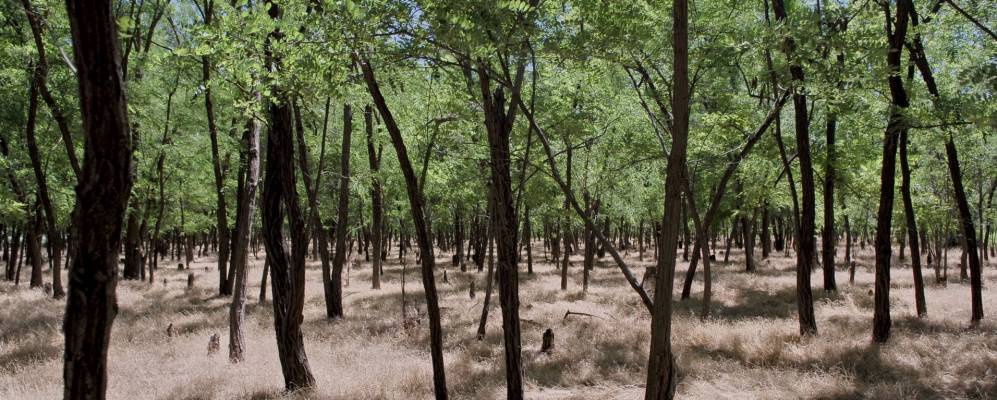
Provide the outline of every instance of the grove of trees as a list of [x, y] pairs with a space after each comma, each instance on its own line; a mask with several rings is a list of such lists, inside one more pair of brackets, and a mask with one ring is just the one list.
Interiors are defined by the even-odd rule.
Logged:
[[[152, 286], [168, 258], [187, 265], [206, 252], [217, 256], [218, 296], [229, 298], [229, 360], [245, 360], [244, 328], [250, 256], [266, 254], [261, 301], [269, 289], [281, 372], [288, 392], [314, 388], [302, 327], [308, 259], [320, 261], [325, 316], [331, 320], [351, 314], [342, 290], [353, 259], [370, 262], [370, 290], [379, 290], [389, 248], [415, 253], [425, 304], [434, 396], [449, 398], [438, 282], [460, 271], [487, 271], [484, 316], [495, 290], [500, 310], [507, 399], [525, 399], [520, 281], [533, 273], [535, 245], [559, 262], [561, 290], [570, 290], [568, 275], [581, 274], [587, 291], [594, 260], [608, 254], [650, 317], [645, 399], [671, 399], [680, 376], [671, 344], [674, 289], [681, 284], [680, 302], [692, 298], [695, 279], [703, 279], [701, 319], [711, 318], [711, 269], [734, 241], [744, 247], [747, 274], [764, 268], [758, 261], [776, 252], [795, 253], [796, 316], [801, 337], [820, 335], [813, 291], [839, 291], [834, 271], [854, 270], [853, 248], [871, 246], [876, 254], [872, 342], [888, 343], [891, 331], [891, 266], [909, 256], [918, 318], [934, 313], [925, 284], [968, 279], [971, 328], [983, 320], [983, 268], [997, 248], [997, 147], [993, 133], [997, 126], [997, 6], [986, 0], [757, 1], [461, 0], [9, 0], [0, 2], [0, 240], [6, 281], [41, 289], [65, 301], [64, 398], [104, 399], [119, 280], [135, 280]], [[653, 261], [654, 283], [646, 287], [625, 251]], [[949, 276], [948, 250], [962, 254], [957, 278]], [[580, 271], [567, 257], [585, 252]], [[684, 274], [675, 272], [681, 261], [690, 262]]]

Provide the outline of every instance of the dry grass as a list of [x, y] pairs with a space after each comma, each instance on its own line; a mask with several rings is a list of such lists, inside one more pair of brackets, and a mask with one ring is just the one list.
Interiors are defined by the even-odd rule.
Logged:
[[[715, 267], [713, 319], [700, 321], [701, 293], [693, 291], [693, 300], [676, 303], [674, 338], [681, 378], [678, 391], [682, 398], [997, 398], [997, 340], [993, 318], [969, 330], [969, 285], [958, 282], [926, 288], [930, 318], [914, 319], [910, 270], [899, 265], [892, 272], [893, 337], [885, 347], [871, 344], [871, 249], [860, 253], [855, 286], [848, 286], [846, 271], [837, 273], [840, 292], [829, 297], [816, 288], [815, 301], [820, 336], [800, 339], [796, 319], [793, 260], [778, 253], [752, 274], [742, 272], [741, 252], [732, 253], [732, 263]], [[247, 324], [247, 361], [236, 366], [227, 361], [227, 299], [214, 297], [217, 278], [211, 258], [195, 264], [199, 289], [185, 291], [186, 272], [160, 270], [156, 285], [122, 281], [118, 290], [121, 309], [113, 329], [110, 353], [109, 399], [414, 399], [432, 397], [426, 321], [407, 333], [401, 327], [400, 266], [394, 256], [387, 265], [382, 291], [369, 290], [369, 267], [350, 271], [350, 285], [345, 289], [346, 319], [325, 321], [318, 264], [310, 263], [304, 330], [308, 356], [319, 387], [311, 393], [283, 394], [269, 305], [255, 305], [262, 260], [253, 260]], [[529, 398], [545, 399], [641, 399], [651, 320], [608, 257], [599, 262], [588, 293], [581, 292], [580, 258], [575, 260], [568, 291], [559, 291], [559, 277], [551, 264], [536, 264], [534, 276], [522, 275], [523, 350]], [[0, 399], [48, 399], [61, 397], [62, 302], [49, 299], [42, 292], [15, 288], [6, 282], [0, 283]], [[448, 270], [450, 284], [440, 284], [449, 389], [455, 399], [504, 398], [500, 320], [496, 297], [484, 341], [475, 340], [485, 274]], [[411, 305], [425, 313], [415, 260], [409, 259], [406, 292]], [[997, 279], [997, 272], [987, 266], [984, 293], [984, 310], [994, 316], [997, 304], [988, 287]], [[555, 331], [555, 353], [538, 354], [542, 332], [549, 327]], [[208, 337], [216, 332], [222, 335], [222, 354], [206, 355]], [[467, 298], [469, 280], [477, 279], [478, 298]], [[563, 317], [567, 310], [597, 315]], [[166, 337], [166, 327], [174, 324], [175, 337]], [[814, 287], [820, 287], [820, 274], [813, 274]], [[680, 261], [679, 277], [687, 264]]]

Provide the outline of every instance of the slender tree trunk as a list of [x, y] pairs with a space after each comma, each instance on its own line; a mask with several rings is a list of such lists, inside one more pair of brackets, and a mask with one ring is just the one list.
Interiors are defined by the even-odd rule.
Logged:
[[982, 289], [982, 271], [980, 259], [977, 250], [977, 242], [971, 213], [962, 181], [961, 172], [957, 151], [953, 138], [949, 136], [945, 144], [948, 168], [952, 180], [959, 218], [961, 233], [964, 239], [964, 250], [966, 257], [962, 264], [964, 269], [968, 260], [971, 292], [971, 306], [972, 312], [971, 321], [975, 327], [983, 318]]
[[824, 223], [822, 234], [823, 274], [825, 291], [836, 291], [835, 270], [835, 254], [836, 240], [834, 207], [835, 165], [836, 160], [835, 145], [835, 137], [837, 125], [837, 114], [829, 111], [826, 123], [826, 153], [823, 199]]
[[71, 28], [85, 140], [83, 168], [77, 188], [77, 200], [73, 226], [74, 230], [66, 310], [63, 328], [65, 338], [64, 369], [64, 399], [105, 399], [107, 384], [107, 357], [111, 328], [118, 309], [116, 296], [118, 255], [121, 237], [121, 226], [132, 185], [132, 145], [128, 127], [127, 109], [122, 74], [117, 25], [110, 0], [68, 0], [66, 6]]
[[[231, 286], [228, 282], [227, 266], [229, 259], [229, 231], [227, 219], [227, 209], [224, 185], [225, 174], [219, 153], [218, 138], [218, 130], [216, 125], [210, 78], [210, 73], [212, 65], [209, 55], [204, 55], [201, 60], [202, 80], [204, 87], [204, 101], [211, 147], [212, 163], [215, 184], [216, 204], [216, 229], [218, 244], [218, 255], [217, 265], [219, 277], [219, 295], [231, 295]], [[206, 1], [207, 6], [204, 11], [204, 24], [209, 27], [212, 23], [213, 11], [213, 1]]]
[[901, 191], [907, 232], [910, 244], [916, 307], [916, 311], [919, 318], [925, 318], [927, 314], [923, 279], [921, 265], [921, 252], [915, 215], [912, 203], [910, 186], [911, 172], [908, 160], [908, 132], [905, 130], [901, 130], [899, 140], [899, 150], [902, 176]]
[[907, 95], [899, 74], [902, 48], [905, 40], [909, 16], [907, 0], [898, 0], [896, 8], [896, 22], [892, 21], [888, 7], [884, 7], [889, 47], [887, 57], [887, 64], [891, 72], [888, 79], [891, 96], [890, 116], [883, 143], [883, 154], [879, 208], [877, 218], [877, 228], [875, 240], [876, 265], [875, 270], [873, 341], [884, 344], [889, 338], [891, 325], [889, 300], [891, 252], [891, 227], [893, 208], [897, 146], [899, 139], [908, 128], [903, 114], [908, 105]]
[[[230, 309], [230, 333], [229, 356], [231, 362], [235, 363], [243, 361], [245, 344], [242, 327], [245, 313], [245, 308], [248, 270], [247, 262], [250, 236], [252, 230], [259, 175], [259, 141], [260, 123], [255, 119], [251, 119], [243, 136], [243, 146], [240, 165], [240, 179], [238, 193], [237, 211], [230, 269], [235, 272], [234, 278], [233, 297]], [[256, 100], [262, 100], [257, 93]]]
[[656, 294], [652, 315], [651, 338], [645, 400], [659, 400], [673, 398], [677, 381], [677, 375], [671, 345], [672, 296], [679, 226], [677, 217], [681, 209], [682, 179], [685, 174], [686, 152], [688, 137], [689, 110], [688, 43], [688, 0], [673, 0], [673, 60], [672, 105], [673, 117], [671, 130], [672, 136], [672, 146], [666, 173], [664, 215], [660, 238], [661, 254], [657, 265]]
[[442, 332], [439, 304], [435, 283], [434, 271], [435, 261], [428, 226], [425, 219], [422, 195], [399, 128], [384, 99], [369, 61], [356, 56], [361, 67], [367, 88], [390, 134], [406, 183], [406, 189], [411, 208], [421, 255], [422, 274], [430, 325], [430, 340], [433, 370], [434, 392], [437, 400], [444, 400], [448, 398], [443, 357]]
[[[375, 153], [373, 115], [374, 111], [371, 106], [366, 105], [364, 114], [366, 131], [368, 159], [371, 173], [371, 182], [372, 216], [371, 227], [372, 239], [375, 250], [372, 263], [372, 289], [381, 289], [382, 250], [383, 246], [382, 238], [383, 214], [383, 196], [379, 173], [380, 166], [381, 148]], [[457, 244], [458, 260], [461, 255], [463, 237], [459, 235]], [[455, 223], [458, 231], [462, 233], [458, 216]]]
[[[343, 120], [344, 124], [342, 141], [341, 164], [341, 176], [339, 188], [338, 211], [336, 230], [336, 243], [332, 269], [331, 284], [332, 302], [328, 307], [328, 318], [332, 319], [343, 317], [344, 313], [342, 302], [342, 272], [346, 259], [346, 238], [349, 225], [349, 213], [350, 147], [352, 128], [352, 107], [348, 104], [344, 104], [343, 111]], [[378, 256], [381, 249], [375, 248], [375, 252]]]
[[28, 118], [26, 125], [26, 142], [37, 186], [37, 197], [44, 210], [47, 229], [47, 235], [52, 251], [53, 297], [57, 299], [64, 297], [65, 293], [63, 289], [61, 274], [63, 243], [55, 218], [55, 211], [50, 198], [46, 176], [43, 170], [41, 157], [39, 153], [35, 133], [35, 129], [38, 106], [38, 92], [36, 88], [37, 77], [30, 85]]

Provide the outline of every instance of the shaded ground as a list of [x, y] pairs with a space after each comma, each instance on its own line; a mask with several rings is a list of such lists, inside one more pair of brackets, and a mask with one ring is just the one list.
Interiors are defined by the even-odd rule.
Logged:
[[[683, 398], [997, 398], [997, 330], [992, 318], [969, 330], [969, 285], [958, 282], [927, 287], [929, 319], [914, 319], [911, 270], [899, 263], [892, 271], [893, 338], [885, 347], [871, 344], [872, 250], [859, 251], [855, 286], [849, 286], [847, 270], [836, 273], [840, 292], [829, 295], [814, 289], [819, 337], [799, 338], [796, 317], [794, 259], [780, 253], [759, 264], [757, 273], [744, 273], [742, 253], [734, 249], [730, 263], [714, 265], [713, 318], [700, 321], [702, 280], [697, 280], [691, 301], [677, 302], [673, 338], [680, 368], [679, 395]], [[318, 262], [310, 262], [304, 327], [308, 355], [319, 386], [309, 395], [283, 396], [269, 304], [257, 305], [262, 259], [252, 260], [250, 297], [247, 320], [247, 361], [235, 366], [226, 361], [228, 299], [214, 297], [217, 278], [213, 259], [204, 258], [194, 265], [199, 288], [185, 291], [186, 272], [162, 269], [155, 284], [123, 282], [119, 285], [120, 314], [115, 322], [110, 353], [109, 399], [262, 399], [291, 397], [327, 399], [397, 399], [430, 398], [432, 393], [426, 320], [410, 331], [402, 330], [401, 266], [393, 253], [379, 291], [370, 290], [369, 263], [349, 271], [349, 286], [345, 288], [346, 318], [332, 322], [325, 320]], [[580, 255], [573, 258], [568, 291], [559, 290], [559, 272], [546, 262], [538, 244], [534, 276], [522, 275], [523, 348], [529, 399], [641, 399], [651, 319], [608, 256], [599, 262], [587, 293], [581, 291]], [[61, 397], [62, 316], [64, 303], [3, 281], [0, 285], [0, 399], [47, 399]], [[441, 292], [449, 389], [455, 399], [503, 398], [504, 394], [500, 316], [495, 297], [484, 342], [474, 339], [484, 295], [485, 272], [458, 272], [441, 253], [437, 279]], [[410, 315], [425, 312], [417, 265], [411, 257], [407, 262], [405, 291]], [[538, 354], [542, 332], [549, 327], [555, 332], [556, 351], [550, 355]], [[217, 331], [222, 337], [222, 353], [206, 355], [208, 337]], [[997, 299], [984, 287], [984, 309], [988, 316], [997, 312]], [[652, 262], [650, 252], [641, 264], [632, 251], [628, 258], [640, 273]], [[950, 262], [950, 280], [958, 276], [958, 251]], [[994, 268], [984, 267], [987, 286], [997, 278]], [[468, 298], [469, 281], [476, 280], [477, 298]], [[446, 264], [449, 283], [442, 283], [442, 265]], [[569, 310], [597, 316], [563, 316]], [[814, 287], [821, 287], [819, 271], [812, 276]], [[686, 262], [680, 262], [678, 277], [684, 276]], [[165, 334], [168, 325], [173, 324], [174, 337]], [[925, 271], [928, 282], [934, 282], [932, 271]]]

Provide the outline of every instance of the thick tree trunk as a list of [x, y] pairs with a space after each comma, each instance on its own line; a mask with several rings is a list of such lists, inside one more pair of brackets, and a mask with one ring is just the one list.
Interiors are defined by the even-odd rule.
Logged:
[[[290, 96], [279, 87], [273, 89], [278, 101], [269, 105], [270, 130], [267, 141], [267, 153], [266, 172], [263, 189], [262, 216], [265, 241], [270, 268], [273, 291], [274, 324], [279, 357], [287, 391], [293, 391], [315, 387], [315, 380], [309, 368], [301, 330], [305, 290], [305, 257], [307, 252], [306, 225], [300, 208], [293, 162], [293, 148], [294, 144]], [[291, 238], [291, 255], [287, 253], [282, 230], [285, 207], [287, 211]], [[267, 64], [273, 69], [281, 69], [281, 60], [270, 53], [268, 42], [267, 49]], [[269, 15], [275, 20], [281, 19], [281, 10], [277, 4], [270, 2]], [[283, 33], [276, 28], [267, 40], [283, 40]]]
[[117, 25], [110, 0], [69, 0], [66, 5], [71, 27], [85, 140], [84, 159], [81, 178], [78, 184], [71, 261], [66, 311], [63, 329], [65, 340], [64, 369], [64, 399], [105, 399], [107, 384], [107, 354], [112, 323], [118, 311], [116, 299], [118, 253], [121, 237], [121, 226], [132, 185], [132, 145], [128, 127], [127, 109], [122, 74]]

